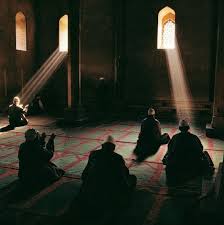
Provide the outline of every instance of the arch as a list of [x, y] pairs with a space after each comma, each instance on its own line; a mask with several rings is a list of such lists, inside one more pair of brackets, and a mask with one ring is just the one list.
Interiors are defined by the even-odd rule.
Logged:
[[68, 15], [64, 15], [64, 16], [60, 18], [59, 23], [59, 51], [62, 52], [68, 52]]
[[26, 51], [27, 49], [27, 38], [26, 23], [26, 19], [25, 15], [21, 12], [18, 12], [16, 15], [15, 19], [16, 23], [16, 50]]
[[175, 47], [175, 11], [169, 7], [167, 6], [160, 10], [160, 11], [158, 15], [158, 24], [157, 43], [157, 48], [160, 49], [174, 49]]

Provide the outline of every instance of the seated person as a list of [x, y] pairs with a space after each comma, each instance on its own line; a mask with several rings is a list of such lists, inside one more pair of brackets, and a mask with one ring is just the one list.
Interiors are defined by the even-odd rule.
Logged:
[[18, 156], [19, 160], [19, 171], [18, 176], [22, 183], [30, 185], [40, 185], [40, 186], [49, 184], [59, 179], [65, 172], [50, 161], [54, 154], [54, 140], [55, 136], [53, 133], [50, 137], [45, 147], [45, 138], [46, 136], [44, 132], [40, 137], [38, 132], [34, 129], [28, 129], [25, 133], [25, 142], [20, 145]]
[[209, 170], [209, 167], [213, 169], [213, 165], [212, 161], [207, 152], [204, 153], [202, 144], [199, 138], [195, 135], [189, 132], [190, 126], [186, 120], [180, 120], [179, 127], [180, 133], [173, 136], [168, 145], [168, 149], [166, 154], [164, 157], [163, 162], [166, 166], [166, 170], [167, 184], [178, 184], [186, 181], [192, 178], [197, 176], [202, 175]]
[[127, 204], [130, 199], [131, 195], [135, 188], [137, 180], [135, 176], [129, 174], [129, 171], [122, 156], [114, 152], [115, 148], [114, 139], [109, 135], [106, 142], [102, 144], [102, 149], [91, 152], [89, 158], [88, 163], [82, 174], [82, 185], [79, 197], [80, 197], [80, 205], [84, 204], [84, 210], [96, 210], [100, 212], [107, 209], [113, 209], [120, 206], [122, 207]]
[[44, 112], [45, 111], [44, 106], [41, 99], [40, 95], [37, 94], [29, 105], [28, 112], [29, 115], [36, 115]]
[[8, 109], [8, 113], [9, 125], [12, 129], [19, 126], [23, 126], [28, 124], [28, 120], [26, 119], [25, 114], [27, 111], [28, 104], [24, 108], [23, 107], [20, 103], [20, 98], [16, 96], [16, 97], [13, 98], [13, 104], [10, 105]]
[[161, 132], [160, 122], [156, 119], [155, 118], [155, 111], [153, 108], [149, 108], [148, 111], [148, 116], [142, 121], [140, 133], [138, 139], [137, 144], [134, 150], [134, 154], [136, 155], [136, 161], [139, 162], [143, 161], [146, 158], [156, 153], [159, 149], [160, 145], [168, 143], [170, 139], [168, 134], [166, 133], [162, 135]]

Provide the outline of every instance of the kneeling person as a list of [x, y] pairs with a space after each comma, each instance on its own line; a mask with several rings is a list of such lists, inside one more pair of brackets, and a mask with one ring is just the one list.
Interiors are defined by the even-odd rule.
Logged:
[[18, 176], [22, 183], [34, 185], [46, 185], [51, 183], [59, 179], [65, 172], [50, 161], [54, 154], [54, 140], [55, 136], [53, 133], [50, 137], [45, 147], [45, 140], [46, 134], [44, 133], [40, 136], [38, 132], [34, 129], [28, 129], [25, 133], [25, 137], [26, 141], [20, 145], [18, 157], [19, 159], [19, 171]]

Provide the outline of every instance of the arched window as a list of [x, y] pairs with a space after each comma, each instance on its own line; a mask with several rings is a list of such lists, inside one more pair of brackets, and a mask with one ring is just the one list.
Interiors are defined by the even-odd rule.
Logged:
[[15, 17], [16, 23], [16, 50], [26, 51], [27, 50], [26, 33], [26, 19], [23, 13], [22, 12], [18, 12], [16, 15], [16, 19]]
[[68, 15], [64, 15], [59, 21], [59, 51], [62, 52], [67, 52], [68, 50]]
[[175, 47], [175, 11], [172, 9], [168, 7], [166, 7], [161, 10], [160, 11], [158, 15], [158, 25], [157, 44], [157, 48], [160, 49], [174, 49]]

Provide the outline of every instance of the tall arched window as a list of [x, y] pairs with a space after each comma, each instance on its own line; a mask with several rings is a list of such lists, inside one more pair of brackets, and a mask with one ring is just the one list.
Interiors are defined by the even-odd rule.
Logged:
[[175, 47], [175, 11], [172, 9], [168, 7], [166, 7], [161, 10], [160, 11], [158, 15], [158, 25], [157, 44], [157, 48], [160, 49], [174, 49]]
[[67, 52], [68, 50], [68, 15], [64, 15], [59, 21], [59, 51], [62, 52]]
[[16, 50], [26, 51], [27, 49], [26, 32], [26, 19], [23, 13], [22, 12], [18, 12], [16, 15], [15, 19], [16, 23]]

